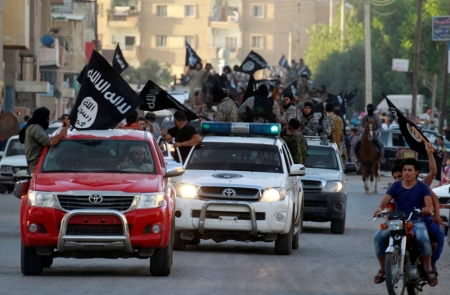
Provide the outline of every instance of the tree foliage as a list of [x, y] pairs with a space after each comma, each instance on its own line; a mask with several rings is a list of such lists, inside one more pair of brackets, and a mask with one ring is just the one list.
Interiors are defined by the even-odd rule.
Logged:
[[[336, 94], [345, 89], [350, 90], [358, 88], [358, 95], [354, 108], [359, 109], [364, 109], [365, 87], [364, 16], [364, 1], [356, 0], [347, 0], [354, 6], [353, 10], [346, 12], [346, 34], [344, 44], [340, 41], [340, 12], [336, 14], [330, 35], [328, 25], [314, 25], [308, 31], [310, 38], [310, 45], [305, 55], [305, 61], [314, 73], [313, 79], [315, 85], [325, 84], [329, 92]], [[372, 79], [373, 103], [378, 104], [381, 100], [381, 92], [389, 94], [412, 94], [412, 76], [415, 35], [417, 16], [417, 2], [408, 0], [397, 0], [391, 4], [384, 6], [371, 5], [371, 19]], [[420, 74], [423, 79], [436, 75], [442, 79], [444, 55], [446, 51], [445, 42], [431, 41], [431, 34], [432, 16], [448, 14], [448, 0], [424, 0], [422, 20], [422, 36], [420, 66]], [[392, 58], [400, 58], [409, 59], [410, 65], [409, 73], [392, 72]], [[430, 99], [430, 90], [421, 84], [418, 91]]]
[[163, 68], [159, 64], [157, 60], [148, 59], [143, 63], [142, 67], [136, 68], [131, 66], [126, 69], [122, 74], [122, 75], [128, 83], [136, 84], [140, 82], [144, 84], [147, 80], [151, 80], [160, 85], [166, 85], [173, 81], [173, 77], [171, 73], [171, 68], [169, 64], [166, 64]]

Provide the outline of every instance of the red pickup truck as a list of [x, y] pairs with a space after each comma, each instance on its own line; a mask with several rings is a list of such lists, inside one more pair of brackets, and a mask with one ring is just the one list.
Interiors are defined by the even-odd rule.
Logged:
[[168, 172], [162, 154], [152, 135], [147, 132], [131, 130], [111, 130], [77, 131], [69, 131], [67, 136], [54, 147], [43, 149], [37, 167], [31, 180], [20, 182], [16, 185], [15, 195], [22, 199], [20, 215], [22, 244], [21, 253], [21, 270], [24, 275], [40, 275], [44, 268], [51, 266], [54, 258], [150, 258], [150, 273], [156, 276], [166, 276], [170, 274], [172, 262], [172, 248], [174, 232], [174, 224], [175, 190], [172, 186], [169, 178], [181, 175], [184, 170], [180, 166]]

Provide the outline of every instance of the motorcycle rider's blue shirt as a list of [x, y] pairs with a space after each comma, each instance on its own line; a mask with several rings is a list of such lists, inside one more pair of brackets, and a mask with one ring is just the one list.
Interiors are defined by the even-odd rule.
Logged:
[[[428, 196], [431, 198], [431, 191], [428, 185], [418, 180], [415, 185], [411, 188], [407, 189], [403, 187], [403, 181], [397, 181], [392, 184], [388, 189], [386, 193], [395, 199], [396, 206], [395, 211], [403, 211], [407, 218], [414, 209], [422, 209], [425, 205], [424, 197]], [[423, 220], [423, 215], [416, 213], [414, 213], [410, 220]]]

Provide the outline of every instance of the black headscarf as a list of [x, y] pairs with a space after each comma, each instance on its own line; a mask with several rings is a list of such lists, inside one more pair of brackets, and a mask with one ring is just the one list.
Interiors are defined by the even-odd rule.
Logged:
[[37, 124], [41, 126], [44, 130], [48, 129], [50, 123], [46, 121], [49, 119], [50, 114], [50, 110], [45, 107], [43, 107], [36, 109], [33, 113], [32, 118], [29, 119], [26, 126], [20, 130], [19, 135], [19, 139], [21, 143], [24, 143], [25, 139], [25, 132], [28, 127], [33, 124]]
[[215, 85], [211, 90], [212, 97], [212, 101], [216, 103], [218, 103], [222, 101], [223, 99], [227, 97], [227, 96], [222, 88], [217, 85]]
[[368, 104], [367, 107], [367, 112], [369, 116], [373, 116], [374, 114], [374, 105], [372, 104]]

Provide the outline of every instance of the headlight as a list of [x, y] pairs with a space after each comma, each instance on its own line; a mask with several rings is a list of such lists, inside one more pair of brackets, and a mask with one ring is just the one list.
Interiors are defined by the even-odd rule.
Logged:
[[13, 171], [13, 166], [12, 166], [5, 165], [1, 167], [1, 172], [7, 172], [12, 173]]
[[164, 203], [164, 193], [162, 192], [159, 192], [155, 193], [144, 193], [140, 194], [139, 200], [136, 208], [139, 209], [152, 208], [156, 208], [162, 206]]
[[341, 182], [339, 181], [327, 181], [323, 189], [323, 191], [328, 192], [340, 192], [342, 190], [343, 186]]
[[399, 230], [403, 228], [403, 224], [402, 220], [392, 220], [394, 221], [389, 221], [388, 224], [388, 228], [391, 230]]
[[55, 206], [54, 194], [47, 192], [29, 191], [28, 194], [28, 204], [32, 206], [41, 207], [54, 208]]
[[285, 196], [285, 190], [281, 188], [269, 188], [264, 190], [262, 198], [259, 200], [262, 202], [274, 202], [284, 200]]
[[197, 186], [189, 184], [179, 184], [177, 188], [177, 194], [179, 197], [186, 198], [197, 198]]

